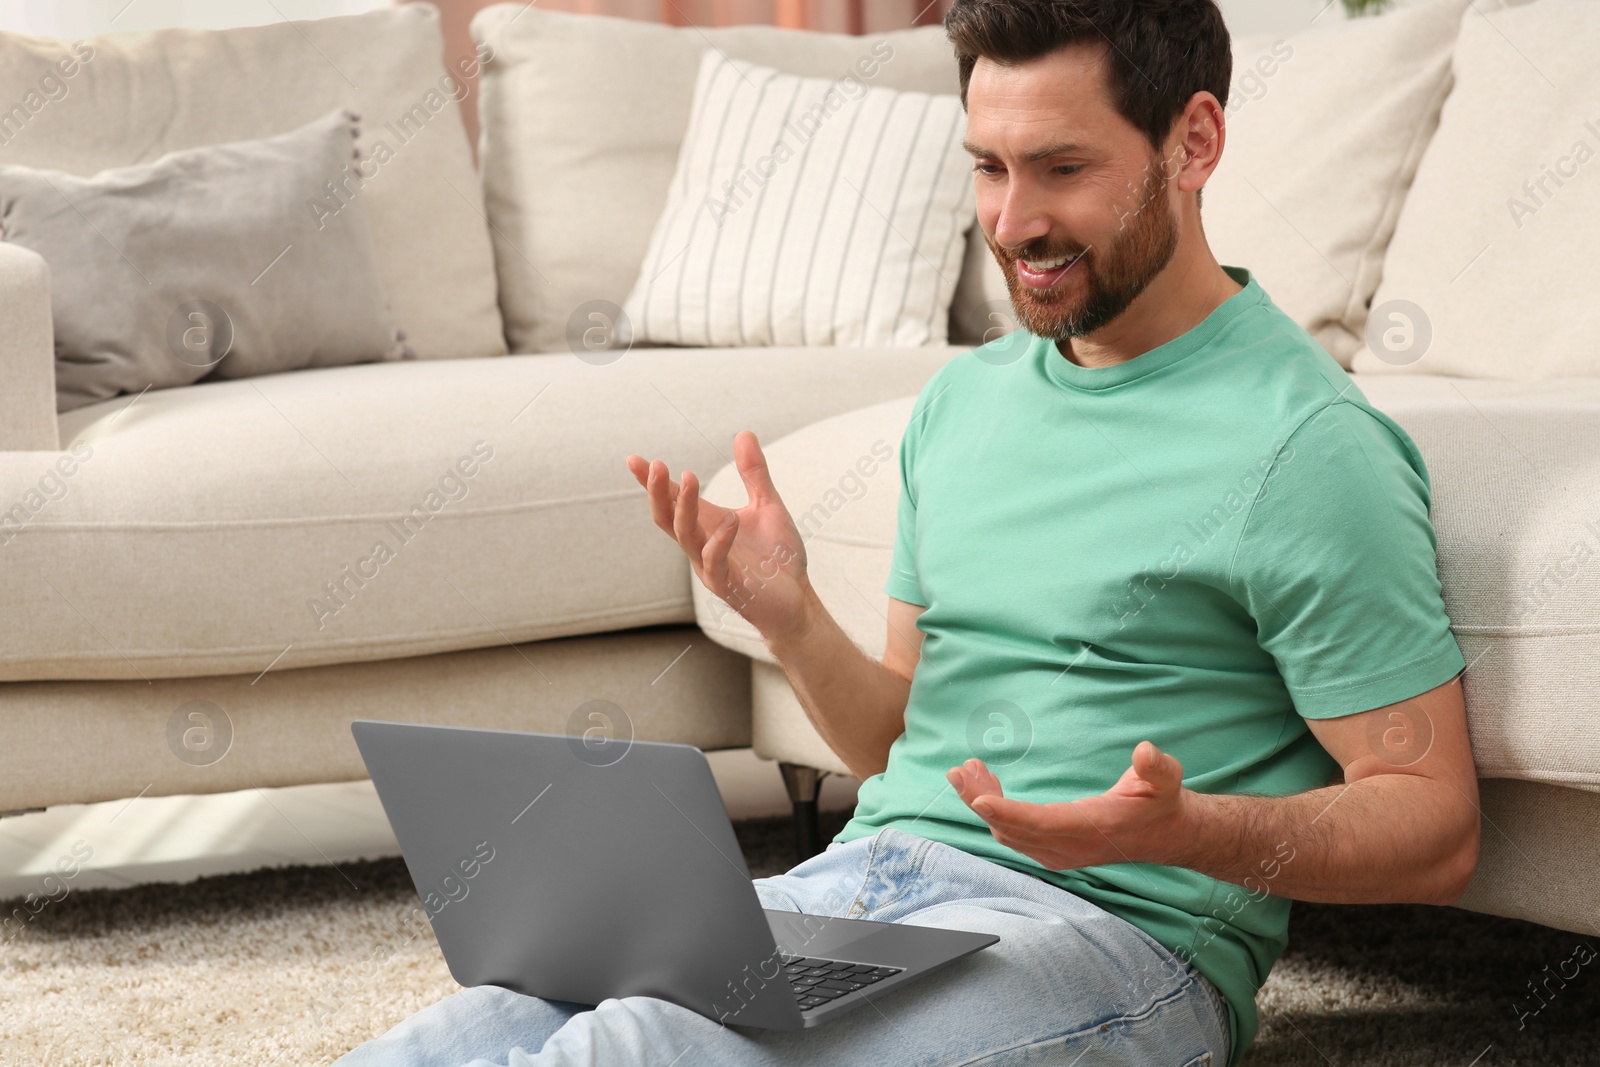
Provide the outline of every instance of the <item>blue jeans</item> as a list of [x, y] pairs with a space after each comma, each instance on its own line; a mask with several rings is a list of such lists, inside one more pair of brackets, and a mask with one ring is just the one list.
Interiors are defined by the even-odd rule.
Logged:
[[491, 985], [465, 989], [418, 1013], [338, 1060], [339, 1067], [390, 1065], [406, 1067], [622, 1067], [695, 1067], [870, 1064], [874, 1067], [1029, 1064], [1224, 1067], [1229, 1056], [1225, 1001], [1211, 983], [1135, 926], [1041, 879], [894, 828], [828, 848], [782, 875], [753, 880], [763, 907], [995, 933], [1000, 942], [801, 1033], [729, 1027], [665, 1000], [639, 996], [608, 999], [594, 1007], [521, 995]]

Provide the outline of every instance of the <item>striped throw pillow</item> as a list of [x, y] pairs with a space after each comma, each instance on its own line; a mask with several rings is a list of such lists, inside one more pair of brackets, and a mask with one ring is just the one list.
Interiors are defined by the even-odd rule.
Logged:
[[632, 343], [696, 346], [912, 346], [945, 344], [948, 313], [974, 211], [970, 164], [960, 144], [966, 121], [957, 96], [869, 87], [850, 74], [836, 79], [799, 77], [706, 50], [699, 70], [691, 116], [664, 211], [654, 229], [642, 269], [624, 307]]

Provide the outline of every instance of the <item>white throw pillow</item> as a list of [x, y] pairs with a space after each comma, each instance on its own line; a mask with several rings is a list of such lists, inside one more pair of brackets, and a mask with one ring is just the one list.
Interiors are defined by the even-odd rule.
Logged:
[[1600, 36], [1600, 6], [1590, 0], [1544, 0], [1502, 11], [1467, 14], [1455, 56], [1455, 85], [1399, 220], [1373, 306], [1373, 327], [1353, 366], [1359, 373], [1404, 373], [1521, 380], [1600, 375], [1600, 182], [1600, 69], [1594, 57]]
[[1233, 41], [1234, 78], [1226, 111], [1227, 138], [1221, 162], [1204, 189], [1202, 216], [1208, 241], [1219, 262], [1249, 267], [1273, 300], [1348, 370], [1366, 323], [1368, 304], [1382, 277], [1384, 256], [1398, 214], [1450, 87], [1450, 59], [1467, 0], [1431, 0], [1378, 16], [1324, 24], [1291, 36], [1245, 35]]
[[869, 87], [853, 82], [791, 75], [707, 50], [701, 61], [689, 123], [664, 211], [655, 226], [641, 271], [624, 307], [635, 342], [694, 346], [807, 345], [865, 346], [942, 344], [974, 208], [970, 167], [960, 143], [966, 120], [957, 96]]

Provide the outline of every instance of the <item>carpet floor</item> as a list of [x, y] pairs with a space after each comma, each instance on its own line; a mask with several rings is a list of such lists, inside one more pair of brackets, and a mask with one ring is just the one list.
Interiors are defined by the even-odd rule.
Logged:
[[[387, 859], [329, 866], [267, 869], [186, 883], [76, 892], [43, 907], [12, 939], [0, 942], [0, 1064], [35, 1065], [321, 1065], [456, 990], [429, 929], [403, 921], [417, 901], [401, 860]], [[1264, 1025], [1244, 1067], [1441, 1067], [1575, 1067], [1600, 1063], [1600, 962], [1564, 965], [1569, 980], [1552, 979], [1587, 938], [1534, 925], [1442, 907], [1294, 905], [1288, 948], [1259, 997]], [[735, 824], [753, 876], [777, 874], [792, 865], [792, 842], [787, 819]], [[823, 816], [828, 837], [843, 824], [841, 813]], [[1528, 983], [1543, 983], [1542, 1000], [1533, 999]]]

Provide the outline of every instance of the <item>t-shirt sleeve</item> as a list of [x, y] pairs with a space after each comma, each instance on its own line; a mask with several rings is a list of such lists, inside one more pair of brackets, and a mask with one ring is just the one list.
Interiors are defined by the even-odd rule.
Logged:
[[928, 393], [925, 388], [915, 404], [898, 450], [900, 481], [896, 530], [890, 572], [883, 589], [891, 598], [926, 608], [917, 574], [914, 549], [915, 541], [916, 507], [914, 482], [911, 473], [915, 444], [925, 420], [924, 407]]
[[1430, 517], [1431, 485], [1423, 458], [1401, 426], [1353, 402], [1335, 402], [1311, 416], [1292, 433], [1274, 459], [1242, 527], [1228, 578], [1235, 595], [1257, 622], [1259, 645], [1271, 654], [1301, 717], [1331, 719], [1404, 701], [1447, 682], [1466, 666], [1450, 627], [1437, 570], [1437, 545]]

